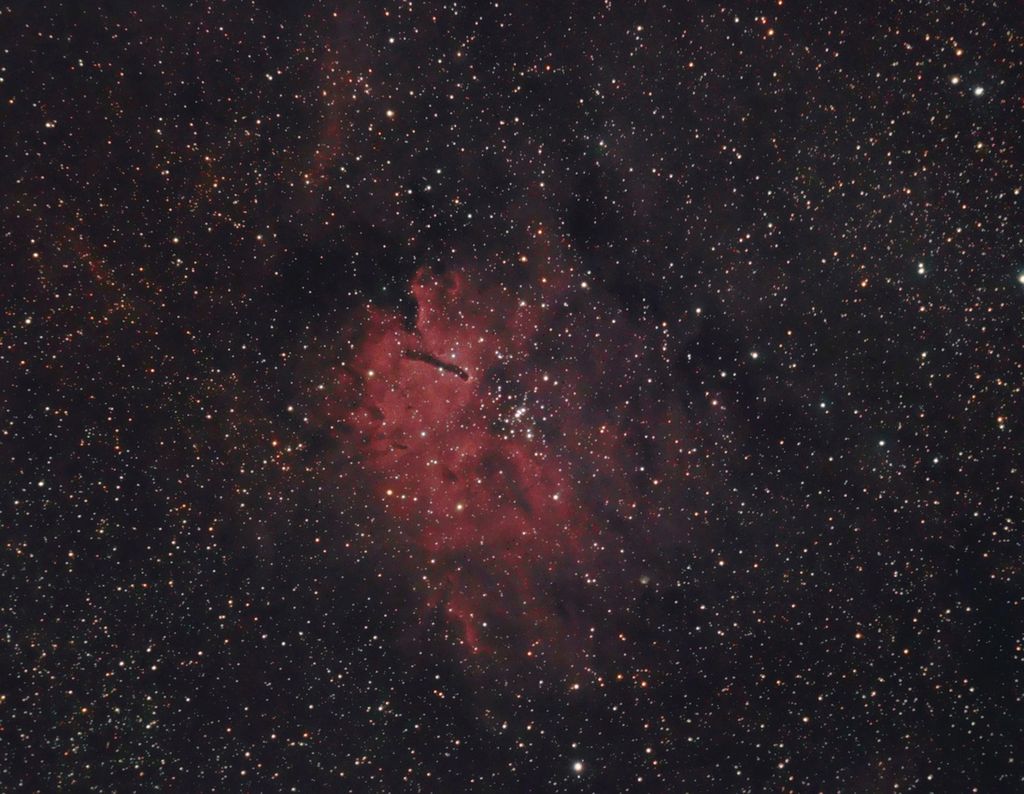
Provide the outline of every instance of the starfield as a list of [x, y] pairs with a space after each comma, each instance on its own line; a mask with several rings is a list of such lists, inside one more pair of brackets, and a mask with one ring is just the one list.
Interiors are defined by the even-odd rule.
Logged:
[[1010, 2], [795, 3], [621, 2], [39, 2], [0, 7], [0, 790], [14, 792], [1014, 792], [1024, 790], [1024, 23], [1021, 6]]

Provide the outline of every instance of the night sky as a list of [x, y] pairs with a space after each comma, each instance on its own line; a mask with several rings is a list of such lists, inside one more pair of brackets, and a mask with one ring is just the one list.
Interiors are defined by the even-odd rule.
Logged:
[[1015, 2], [784, 3], [588, 2], [40, 3], [0, 8], [0, 532], [0, 786], [4, 791], [357, 792], [1010, 792], [1024, 790], [1024, 410], [1024, 16]]

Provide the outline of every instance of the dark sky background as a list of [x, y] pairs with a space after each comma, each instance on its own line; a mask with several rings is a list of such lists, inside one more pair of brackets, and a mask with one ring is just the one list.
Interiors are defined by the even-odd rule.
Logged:
[[0, 251], [0, 767], [7, 791], [1006, 792], [1024, 789], [1024, 663], [1022, 497], [1024, 32], [1016, 3], [480, 3], [19, 3], [0, 8]]

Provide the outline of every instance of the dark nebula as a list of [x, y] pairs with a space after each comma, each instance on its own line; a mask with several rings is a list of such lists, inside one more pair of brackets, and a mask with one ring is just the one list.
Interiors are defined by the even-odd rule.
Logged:
[[463, 380], [469, 380], [469, 375], [465, 370], [458, 366], [441, 360], [431, 354], [411, 349], [406, 349], [403, 353], [404, 357], [411, 360], [420, 361], [436, 367], [441, 370], [454, 374]]

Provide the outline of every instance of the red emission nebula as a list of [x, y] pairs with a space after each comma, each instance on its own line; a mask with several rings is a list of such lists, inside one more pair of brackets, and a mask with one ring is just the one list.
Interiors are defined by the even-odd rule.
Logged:
[[418, 616], [441, 613], [471, 652], [552, 653], [565, 643], [594, 645], [596, 629], [648, 573], [659, 553], [688, 537], [696, 468], [694, 441], [680, 406], [665, 396], [672, 369], [674, 334], [663, 324], [632, 322], [611, 298], [585, 282], [519, 271], [504, 282], [470, 272], [421, 270], [410, 284], [416, 317], [369, 305], [349, 328], [320, 400], [320, 420], [330, 431], [372, 510], [372, 543], [396, 560], [414, 559], [414, 580], [422, 595]]

